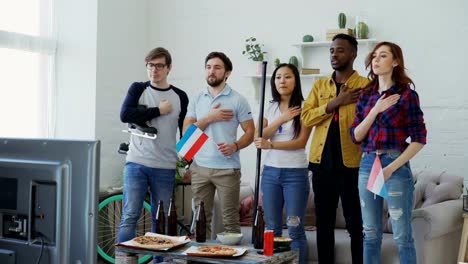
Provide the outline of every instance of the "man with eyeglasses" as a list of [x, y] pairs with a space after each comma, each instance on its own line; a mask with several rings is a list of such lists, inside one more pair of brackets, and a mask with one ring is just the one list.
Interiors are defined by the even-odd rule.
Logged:
[[[192, 175], [192, 190], [196, 205], [203, 201], [205, 205], [207, 237], [210, 237], [211, 231], [210, 227], [214, 197], [216, 189], [220, 200], [224, 231], [240, 233], [239, 204], [240, 180], [241, 176], [239, 151], [252, 143], [254, 135], [254, 123], [252, 119], [251, 109], [245, 97], [233, 89], [226, 82], [233, 69], [231, 61], [223, 52], [212, 52], [205, 58], [205, 74], [207, 85], [190, 103], [187, 116], [184, 122], [184, 130], [193, 123], [210, 137], [195, 156], [190, 168]], [[245, 133], [237, 139], [237, 132], [239, 125]]]
[[131, 135], [129, 149], [127, 153], [124, 176], [123, 199], [124, 205], [122, 218], [119, 229], [118, 242], [126, 241], [135, 237], [136, 224], [141, 212], [145, 195], [149, 186], [151, 197], [152, 231], [155, 232], [155, 223], [158, 201], [162, 200], [167, 213], [169, 201], [172, 196], [174, 187], [176, 163], [178, 158], [175, 148], [177, 129], [182, 133], [182, 126], [187, 110], [188, 98], [185, 92], [168, 83], [167, 77], [172, 68], [172, 61], [170, 53], [164, 48], [159, 47], [150, 51], [145, 58], [147, 74], [149, 81], [143, 82], [134, 82], [130, 87], [121, 109], [120, 116], [122, 122], [154, 127], [158, 130], [157, 139], [150, 139]]

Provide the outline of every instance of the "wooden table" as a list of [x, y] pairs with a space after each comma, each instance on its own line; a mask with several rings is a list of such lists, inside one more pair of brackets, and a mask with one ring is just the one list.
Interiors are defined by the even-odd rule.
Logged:
[[458, 257], [458, 261], [464, 263], [462, 262], [467, 262], [468, 258], [467, 254], [468, 232], [468, 213], [463, 213], [464, 222], [462, 232], [460, 244]]
[[[232, 263], [255, 264], [282, 264], [291, 263], [295, 264], [299, 263], [298, 252], [294, 250], [279, 253], [275, 253], [273, 256], [269, 257], [257, 253], [259, 250], [253, 248], [251, 244], [247, 245], [239, 245], [234, 247], [243, 247], [248, 249], [246, 254], [240, 257], [224, 258], [196, 257], [181, 254], [191, 246], [218, 245], [220, 244], [213, 241], [205, 243], [199, 243], [192, 241], [187, 244], [179, 248], [177, 248], [167, 251], [159, 251], [121, 247], [116, 248], [116, 251], [137, 254], [150, 254], [156, 256], [168, 257], [180, 260], [184, 263]], [[122, 259], [120, 260], [116, 259], [116, 264], [128, 263]]]

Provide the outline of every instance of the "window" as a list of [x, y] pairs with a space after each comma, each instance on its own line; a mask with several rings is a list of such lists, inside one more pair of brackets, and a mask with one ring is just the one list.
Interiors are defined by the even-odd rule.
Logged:
[[17, 137], [40, 138], [49, 137], [52, 109], [51, 99], [53, 95], [53, 62], [55, 58], [56, 41], [53, 35], [53, 23], [52, 0], [3, 0], [0, 5], [0, 118], [0, 137]]

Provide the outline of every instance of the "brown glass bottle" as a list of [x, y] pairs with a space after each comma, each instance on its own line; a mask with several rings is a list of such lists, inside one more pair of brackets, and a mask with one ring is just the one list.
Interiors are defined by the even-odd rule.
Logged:
[[253, 244], [255, 249], [263, 249], [264, 236], [264, 232], [265, 226], [263, 215], [263, 210], [261, 206], [257, 206], [257, 212], [254, 221], [254, 227], [253, 225], [254, 231]]
[[167, 235], [172, 236], [177, 236], [177, 215], [176, 208], [175, 204], [171, 198], [170, 202], [168, 216], [168, 220]]
[[156, 223], [155, 232], [159, 234], [165, 234], [165, 214], [162, 200], [159, 200], [156, 215]]
[[206, 217], [204, 207], [204, 203], [202, 200], [199, 205], [196, 217], [196, 241], [199, 242], [206, 242]]

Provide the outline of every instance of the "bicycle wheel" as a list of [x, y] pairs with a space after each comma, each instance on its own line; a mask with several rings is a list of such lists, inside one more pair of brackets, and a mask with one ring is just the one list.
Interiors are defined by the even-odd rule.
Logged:
[[[99, 204], [98, 211], [98, 236], [97, 248], [98, 256], [109, 263], [115, 263], [115, 248], [114, 246], [117, 242], [117, 237], [123, 210], [122, 211], [123, 206], [122, 201], [123, 197], [123, 193], [116, 193], [103, 198]], [[136, 231], [136, 235], [139, 236], [151, 231], [151, 205], [146, 201], [144, 201], [142, 213], [137, 223]], [[138, 264], [147, 263], [152, 260], [152, 255], [139, 255]]]

